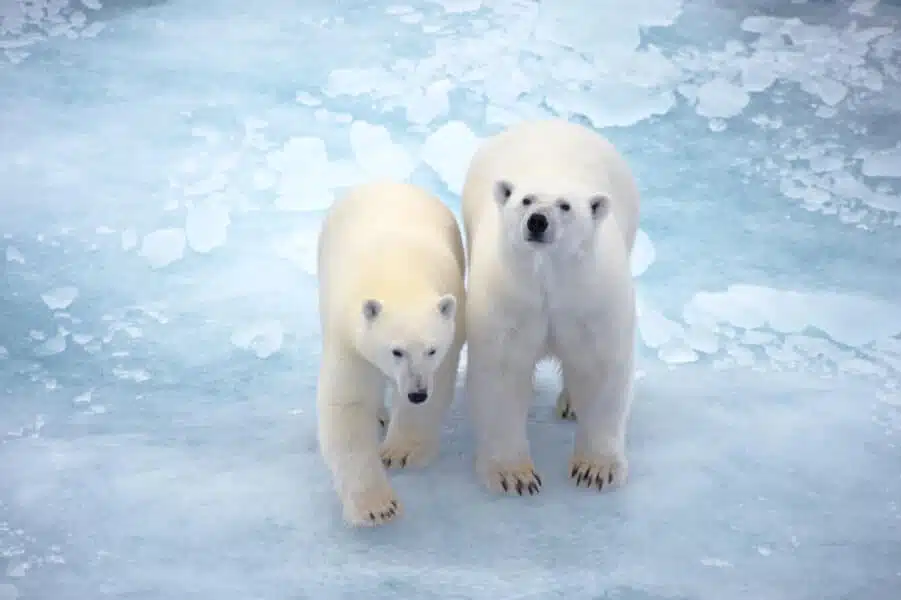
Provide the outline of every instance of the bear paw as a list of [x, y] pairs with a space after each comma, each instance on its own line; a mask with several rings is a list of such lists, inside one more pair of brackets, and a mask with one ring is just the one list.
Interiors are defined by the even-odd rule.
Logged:
[[573, 421], [577, 420], [576, 414], [571, 405], [568, 391], [564, 387], [558, 396], [556, 404], [556, 414], [559, 419]]
[[596, 456], [574, 456], [570, 464], [570, 476], [575, 482], [578, 487], [595, 488], [599, 491], [621, 485], [625, 482], [627, 475], [627, 463], [625, 458], [613, 453]]
[[486, 473], [486, 483], [492, 491], [510, 494], [527, 495], [534, 495], [539, 494], [542, 482], [531, 461], [525, 461], [509, 465], [497, 465]]
[[389, 485], [381, 485], [363, 491], [347, 501], [344, 506], [345, 519], [352, 525], [367, 527], [382, 525], [392, 520], [401, 513], [401, 506], [393, 491]]
[[383, 464], [388, 468], [424, 467], [434, 459], [438, 452], [438, 442], [406, 439], [392, 439], [388, 437], [382, 444], [380, 451]]

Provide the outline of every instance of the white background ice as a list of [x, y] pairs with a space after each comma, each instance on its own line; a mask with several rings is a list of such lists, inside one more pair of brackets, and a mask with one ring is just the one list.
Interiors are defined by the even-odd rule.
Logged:
[[[0, 11], [0, 600], [366, 598], [800, 600], [896, 600], [901, 581], [901, 136], [901, 11], [896, 2], [618, 0], [309, 2], [164, 1], [6, 0]], [[638, 379], [630, 442], [632, 476], [626, 488], [599, 496], [574, 490], [564, 473], [573, 428], [551, 416], [559, 381], [548, 364], [540, 367], [529, 436], [546, 488], [531, 500], [492, 498], [476, 483], [462, 389], [445, 429], [442, 454], [432, 469], [392, 476], [408, 510], [401, 521], [379, 531], [346, 530], [316, 447], [314, 398], [319, 349], [315, 248], [323, 213], [345, 186], [378, 176], [414, 181], [441, 196], [456, 213], [467, 162], [478, 143], [507, 123], [555, 114], [603, 129], [633, 164], [643, 194], [642, 223], [631, 264], [639, 292]]]

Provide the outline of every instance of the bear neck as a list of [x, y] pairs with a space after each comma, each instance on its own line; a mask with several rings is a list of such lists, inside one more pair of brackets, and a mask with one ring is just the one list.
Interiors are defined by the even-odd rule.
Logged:
[[598, 250], [594, 244], [587, 244], [579, 250], [565, 253], [555, 252], [548, 248], [542, 249], [525, 249], [521, 247], [512, 247], [507, 243], [501, 242], [499, 248], [504, 264], [509, 265], [514, 276], [521, 279], [531, 280], [538, 283], [545, 282], [549, 285], [572, 278], [580, 280], [597, 269], [596, 255]]

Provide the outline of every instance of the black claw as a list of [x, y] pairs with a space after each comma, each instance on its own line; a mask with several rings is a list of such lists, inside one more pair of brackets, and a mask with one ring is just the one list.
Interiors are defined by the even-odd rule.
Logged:
[[603, 490], [604, 484], [604, 480], [601, 476], [597, 476], [596, 479], [596, 485], [599, 491]]
[[533, 478], [537, 483], [537, 487], [542, 485], [542, 481], [539, 475], [533, 470], [531, 473]]
[[523, 493], [524, 485], [522, 480], [517, 478], [516, 482], [516, 486], [515, 486], [517, 493], [521, 496]]
[[407, 456], [403, 456], [400, 461], [400, 465], [402, 468], [406, 466], [408, 458]]
[[396, 509], [398, 505], [397, 501], [393, 500], [392, 499], [391, 504], [392, 509]]
[[530, 482], [528, 486], [528, 490], [530, 495], [534, 495], [538, 493], [539, 489], [539, 485], [534, 482]]
[[610, 484], [612, 484], [614, 479], [614, 474], [612, 470], [611, 470], [608, 475], [608, 479], [607, 483]]
[[577, 466], [573, 466], [571, 471], [570, 476], [573, 478], [575, 478], [579, 470], [579, 467]]
[[368, 516], [371, 521], [375, 521], [376, 518], [374, 513], [369, 511]]
[[508, 491], [508, 485], [506, 479], [503, 477], [501, 477], [501, 481], [500, 479], [502, 489], [506, 492]]

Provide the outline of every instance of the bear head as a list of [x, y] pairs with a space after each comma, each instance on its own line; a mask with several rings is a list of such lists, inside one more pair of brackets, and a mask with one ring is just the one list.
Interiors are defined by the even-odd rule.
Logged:
[[515, 184], [509, 180], [504, 179], [494, 182], [493, 195], [501, 213], [502, 226], [508, 243], [516, 248], [575, 258], [588, 252], [593, 245], [599, 226], [609, 215], [611, 203], [609, 196], [603, 193], [562, 191], [554, 188], [560, 186], [524, 183]]
[[360, 353], [394, 383], [400, 396], [415, 404], [421, 404], [428, 399], [433, 389], [435, 373], [455, 339], [457, 300], [452, 294], [439, 296], [406, 297], [400, 302], [374, 298], [364, 300], [360, 309], [361, 324], [358, 330], [357, 348]]

